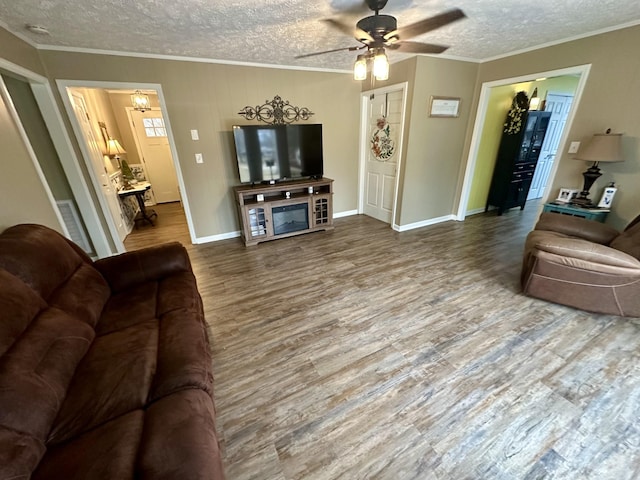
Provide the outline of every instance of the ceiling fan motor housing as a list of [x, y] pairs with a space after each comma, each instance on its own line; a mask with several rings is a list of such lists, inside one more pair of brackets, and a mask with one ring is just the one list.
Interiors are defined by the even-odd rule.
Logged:
[[378, 11], [382, 9], [386, 6], [388, 0], [366, 0], [366, 2], [369, 8], [374, 11]]
[[[357, 28], [362, 30], [369, 34], [376, 42], [379, 41], [385, 42], [384, 36], [389, 33], [397, 30], [397, 22], [396, 18], [388, 15], [374, 15], [362, 19], [356, 24]], [[369, 44], [371, 41], [363, 43]]]

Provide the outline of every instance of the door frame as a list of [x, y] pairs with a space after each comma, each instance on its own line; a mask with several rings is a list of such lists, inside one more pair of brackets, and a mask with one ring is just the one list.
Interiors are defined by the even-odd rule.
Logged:
[[[156, 90], [160, 107], [164, 119], [173, 162], [181, 194], [181, 201], [184, 211], [192, 244], [197, 243], [188, 199], [186, 194], [185, 185], [173, 134], [169, 116], [167, 112], [165, 97], [161, 85], [153, 83], [111, 82], [101, 81], [63, 80], [57, 80], [56, 83], [63, 101], [64, 106], [69, 117], [75, 134], [81, 149], [85, 165], [87, 165], [86, 145], [80, 140], [83, 136], [78, 136], [78, 130], [79, 126], [67, 94], [68, 88], [90, 88], [108, 90]], [[124, 251], [124, 245], [109, 231], [109, 235], [119, 253]], [[93, 190], [101, 205], [104, 200], [102, 193], [93, 186]]]
[[[69, 133], [65, 127], [65, 123], [50, 82], [46, 77], [4, 59], [0, 58], [0, 69], [10, 72], [28, 81], [50, 135], [64, 172], [68, 180], [78, 208], [97, 257], [101, 258], [114, 254], [113, 248], [104, 232], [101, 217], [88, 188]], [[46, 188], [50, 188], [44, 176], [42, 180]], [[53, 204], [57, 211], [57, 205]]]
[[400, 231], [400, 227], [396, 221], [401, 168], [404, 146], [404, 130], [406, 118], [406, 114], [408, 82], [403, 82], [395, 84], [361, 92], [360, 105], [360, 130], [359, 153], [358, 194], [358, 214], [364, 214], [364, 202], [366, 185], [366, 181], [365, 177], [367, 160], [369, 135], [368, 126], [368, 102], [371, 94], [377, 95], [402, 90], [402, 107], [400, 131], [397, 138], [400, 140], [400, 147], [397, 153], [397, 167], [393, 198], [392, 216], [390, 225], [393, 230]]
[[[592, 64], [586, 64], [577, 66], [525, 75], [486, 82], [482, 84], [475, 121], [466, 164], [462, 187], [458, 202], [458, 208], [454, 220], [463, 221], [466, 217], [466, 211], [475, 170], [479, 147], [484, 127], [486, 115], [489, 104], [490, 93], [492, 88], [502, 86], [533, 81], [539, 78], [567, 75], [581, 75], [576, 89], [573, 102], [558, 147], [558, 151], [563, 152], [568, 139], [568, 135], [575, 117], [586, 83]], [[543, 202], [548, 196], [560, 162], [555, 160], [548, 178], [550, 180], [542, 196]]]
[[[116, 225], [116, 219], [114, 219], [106, 197], [105, 196], [98, 177], [95, 171], [94, 162], [83, 128], [80, 124], [72, 103], [72, 95], [77, 95], [81, 96], [85, 107], [88, 113], [88, 103], [83, 92], [66, 89], [61, 93], [63, 96], [63, 100], [69, 103], [71, 110], [67, 112], [70, 120], [83, 157], [88, 174], [99, 205], [106, 222], [107, 230], [114, 244], [117, 253], [123, 253], [125, 249]], [[74, 87], [78, 89], [83, 87]]]

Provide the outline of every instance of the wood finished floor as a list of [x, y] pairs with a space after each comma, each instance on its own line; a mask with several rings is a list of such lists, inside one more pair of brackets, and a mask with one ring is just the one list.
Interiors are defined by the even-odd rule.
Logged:
[[535, 221], [536, 205], [521, 212], [516, 209], [499, 216], [479, 214], [461, 222], [450, 222], [402, 233], [364, 215], [337, 219], [335, 230], [280, 240], [248, 248], [238, 239], [192, 246], [178, 204], [159, 207], [158, 228], [142, 227], [124, 242], [129, 249], [168, 240], [181, 240], [189, 250], [204, 303], [212, 341], [218, 430], [229, 480], [352, 479], [506, 479], [619, 480], [640, 478], [640, 328], [634, 320], [583, 312], [523, 296], [517, 283], [524, 237]]

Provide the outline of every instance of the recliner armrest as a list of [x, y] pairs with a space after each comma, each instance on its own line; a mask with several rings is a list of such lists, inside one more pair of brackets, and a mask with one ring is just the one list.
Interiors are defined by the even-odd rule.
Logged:
[[549, 212], [543, 212], [535, 227], [535, 230], [543, 230], [556, 232], [604, 245], [607, 245], [621, 233], [619, 231], [605, 224], [579, 217]]
[[607, 273], [623, 273], [627, 275], [640, 275], [640, 261], [630, 255], [612, 248], [592, 242], [574, 238], [549, 236], [541, 239], [534, 245], [536, 250], [553, 254], [559, 262], [570, 266]]
[[93, 264], [107, 281], [113, 292], [121, 291], [138, 284], [161, 279], [176, 273], [192, 271], [189, 257], [184, 246], [177, 242], [174, 242], [142, 249], [98, 260]]

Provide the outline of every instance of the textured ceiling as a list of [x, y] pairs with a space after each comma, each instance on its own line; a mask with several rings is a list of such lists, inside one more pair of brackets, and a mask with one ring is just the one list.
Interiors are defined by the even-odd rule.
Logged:
[[[366, 14], [342, 14], [362, 1], [355, 0], [149, 0], [134, 2], [118, 0], [0, 0], [0, 25], [38, 45], [166, 55], [277, 65], [348, 70], [352, 68], [355, 52], [341, 52], [296, 60], [295, 56], [304, 53], [360, 45], [353, 39], [319, 20], [338, 16], [353, 24]], [[468, 18], [413, 39], [417, 41], [450, 45], [445, 56], [481, 60], [540, 45], [619, 26], [640, 23], [640, 3], [636, 0], [538, 0], [531, 2], [504, 0], [390, 0], [383, 13], [397, 17], [399, 27], [455, 7], [461, 8]], [[26, 30], [26, 24], [42, 25], [49, 30], [50, 35], [37, 35]], [[394, 52], [389, 54], [391, 62], [406, 58], [406, 54]]]

